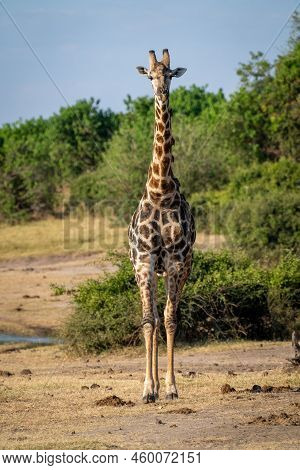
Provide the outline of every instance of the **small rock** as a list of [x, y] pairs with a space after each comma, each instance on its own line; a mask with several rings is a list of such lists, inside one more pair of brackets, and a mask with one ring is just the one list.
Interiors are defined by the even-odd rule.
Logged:
[[30, 369], [24, 369], [19, 373], [22, 375], [31, 375], [32, 373]]
[[14, 375], [14, 374], [6, 370], [0, 370], [0, 376], [5, 377], [9, 377], [13, 375]]
[[221, 391], [224, 395], [225, 394], [237, 391], [227, 383], [223, 385], [222, 384]]
[[157, 418], [156, 419], [156, 423], [159, 424], [163, 425], [167, 423], [162, 422], [162, 420]]
[[174, 428], [178, 426], [176, 424], [172, 424], [171, 423], [170, 428]]
[[237, 374], [232, 370], [228, 370], [227, 374], [230, 376], [236, 376]]
[[269, 372], [268, 374], [268, 371], [265, 371], [261, 374], [264, 376], [268, 376]]
[[263, 387], [262, 385], [261, 391], [264, 393], [269, 393], [273, 391], [273, 387], [271, 386], [264, 385]]
[[100, 388], [100, 386], [98, 384], [94, 383], [89, 387], [92, 389]]
[[186, 371], [182, 373], [183, 378], [184, 377], [188, 377], [193, 378], [196, 376], [196, 372], [194, 371]]
[[71, 434], [74, 435], [75, 435], [75, 431], [72, 431]]
[[255, 384], [250, 391], [253, 393], [258, 393], [262, 392], [262, 387], [259, 385]]
[[81, 385], [81, 390], [87, 390], [90, 388], [88, 386], [84, 385], [82, 387]]

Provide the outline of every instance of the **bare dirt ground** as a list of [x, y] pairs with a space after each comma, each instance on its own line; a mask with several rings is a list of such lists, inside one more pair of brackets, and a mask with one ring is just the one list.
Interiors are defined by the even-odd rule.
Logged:
[[[160, 349], [161, 398], [157, 403], [145, 405], [141, 402], [142, 385], [144, 373], [144, 348], [130, 349], [83, 358], [73, 357], [62, 345], [30, 347], [24, 344], [0, 345], [0, 448], [5, 449], [55, 448], [60, 449], [125, 449], [129, 448], [148, 449], [298, 449], [300, 445], [300, 420], [299, 367], [291, 365], [287, 360], [293, 353], [290, 343], [252, 342], [240, 342], [176, 348], [176, 369], [180, 399], [174, 402], [164, 401], [164, 380], [166, 364], [164, 344]], [[78, 257], [54, 257], [26, 258], [0, 262], [0, 331], [28, 334], [47, 334], [55, 332], [72, 309], [69, 296], [54, 296], [49, 287], [50, 283], [64, 284], [70, 289], [82, 280], [113, 269], [110, 263], [95, 256], [82, 255]]]
[[[0, 449], [61, 449], [229, 449], [299, 449], [300, 426], [299, 372], [295, 367], [289, 366], [286, 360], [291, 354], [291, 346], [286, 343], [247, 343], [223, 344], [189, 348], [177, 348], [176, 357], [177, 379], [180, 397], [176, 402], [164, 401], [165, 354], [161, 354], [161, 398], [156, 404], [143, 405], [141, 400], [144, 360], [142, 349], [103, 354], [97, 357], [76, 358], [68, 356], [62, 346], [50, 346], [27, 349], [7, 345], [0, 348], [0, 413]], [[236, 390], [223, 394], [226, 383]], [[252, 392], [253, 385], [261, 385], [262, 391]]]
[[78, 256], [66, 255], [55, 256], [47, 255], [38, 257], [29, 257], [0, 261], [0, 331], [28, 335], [52, 335], [57, 332], [65, 319], [73, 311], [69, 296], [55, 296], [49, 285], [53, 284], [64, 285], [70, 290], [87, 278], [96, 278], [114, 269], [110, 262], [106, 261], [104, 255], [87, 254]]

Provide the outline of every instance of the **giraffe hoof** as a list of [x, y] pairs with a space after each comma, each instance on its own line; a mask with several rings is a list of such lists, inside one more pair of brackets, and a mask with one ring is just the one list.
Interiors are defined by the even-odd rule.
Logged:
[[170, 393], [166, 395], [166, 400], [173, 400], [178, 399], [178, 394], [176, 393]]
[[155, 401], [156, 398], [154, 393], [148, 393], [147, 395], [143, 396], [143, 402], [144, 404], [156, 402]]

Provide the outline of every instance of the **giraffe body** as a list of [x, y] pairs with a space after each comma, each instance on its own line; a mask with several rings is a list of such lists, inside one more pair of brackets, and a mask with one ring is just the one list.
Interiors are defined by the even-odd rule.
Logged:
[[171, 111], [169, 107], [169, 89], [172, 76], [180, 76], [181, 69], [170, 70], [168, 50], [164, 50], [162, 62], [157, 62], [154, 51], [150, 51], [150, 69], [138, 68], [141, 73], [147, 74], [152, 81], [155, 95], [155, 126], [152, 163], [149, 168], [147, 181], [143, 196], [131, 220], [129, 231], [130, 258], [134, 267], [136, 279], [140, 289], [143, 309], [143, 325], [146, 348], [146, 374], [143, 397], [144, 402], [154, 401], [158, 396], [159, 389], [158, 368], [158, 335], [160, 319], [157, 312], [156, 299], [156, 293], [157, 275], [164, 275], [167, 293], [167, 301], [164, 313], [164, 319], [167, 336], [168, 364], [166, 382], [166, 389], [167, 398], [172, 399], [178, 397], [175, 381], [174, 366], [174, 339], [176, 328], [176, 312], [184, 284], [191, 270], [192, 258], [192, 250], [195, 239], [195, 224], [188, 204], [184, 196], [180, 192], [180, 183], [173, 173], [172, 166], [174, 159], [171, 146], [175, 143], [171, 133]]

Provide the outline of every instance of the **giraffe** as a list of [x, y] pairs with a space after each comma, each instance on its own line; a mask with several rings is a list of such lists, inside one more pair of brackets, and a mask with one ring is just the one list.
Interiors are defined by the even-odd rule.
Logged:
[[157, 275], [164, 275], [167, 295], [167, 300], [164, 312], [164, 323], [166, 331], [167, 347], [166, 398], [170, 400], [178, 398], [174, 369], [174, 340], [176, 328], [176, 313], [182, 290], [191, 270], [192, 258], [192, 249], [195, 239], [195, 226], [193, 217], [186, 199], [180, 192], [180, 183], [173, 173], [172, 165], [174, 160], [172, 153], [172, 147], [175, 142], [171, 132], [171, 110], [169, 106], [169, 91], [172, 77], [181, 77], [185, 72], [185, 68], [170, 69], [170, 56], [168, 50], [164, 48], [162, 60], [157, 62], [154, 50], [149, 51], [149, 69], [142, 67], [136, 67], [139, 73], [147, 76], [151, 81], [154, 93], [155, 103], [155, 123], [152, 161], [149, 168], [145, 189], [136, 211], [133, 215], [128, 229], [129, 241], [129, 254], [134, 267], [135, 277], [140, 290], [143, 313], [142, 323], [146, 350], [146, 370], [143, 393], [143, 403], [155, 402], [159, 396], [158, 355], [158, 339], [160, 320], [157, 310], [156, 299]]

